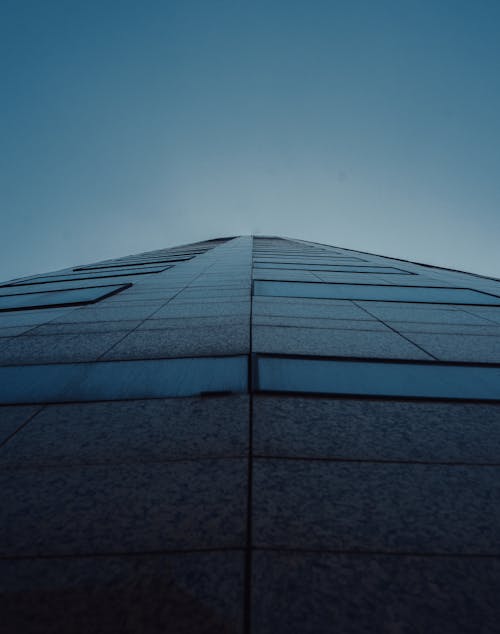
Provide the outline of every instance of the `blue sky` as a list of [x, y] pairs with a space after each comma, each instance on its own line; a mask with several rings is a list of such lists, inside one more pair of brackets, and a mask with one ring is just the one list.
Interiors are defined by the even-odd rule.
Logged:
[[2, 0], [0, 7], [0, 212], [0, 279], [224, 235], [277, 234], [500, 276], [500, 3], [423, 0], [373, 1], [162, 1]]

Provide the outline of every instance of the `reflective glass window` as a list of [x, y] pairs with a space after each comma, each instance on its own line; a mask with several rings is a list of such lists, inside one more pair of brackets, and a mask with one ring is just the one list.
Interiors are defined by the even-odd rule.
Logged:
[[500, 400], [500, 367], [430, 363], [411, 363], [295, 358], [260, 356], [258, 360], [258, 389], [262, 391], [398, 397]]
[[247, 388], [247, 375], [248, 359], [244, 355], [232, 357], [210, 357], [128, 361], [114, 361], [90, 363], [35, 365], [0, 367], [0, 404], [20, 403], [60, 402], [148, 398], [177, 397], [217, 392], [245, 392]]
[[307, 264], [264, 263], [259, 261], [254, 263], [254, 268], [259, 269], [301, 270], [315, 271], [332, 272], [357, 273], [369, 273], [392, 274], [413, 274], [411, 273], [394, 267], [376, 266], [363, 266], [346, 264], [344, 265], [318, 264], [314, 263]]
[[191, 260], [193, 256], [183, 257], [177, 257], [174, 256], [170, 257], [165, 257], [156, 259], [148, 258], [144, 260], [140, 259], [128, 260], [125, 262], [121, 261], [117, 261], [106, 264], [75, 267], [72, 271], [89, 271], [113, 268], [111, 269], [118, 268], [132, 267], [160, 264], [171, 264]]
[[385, 301], [420, 303], [483, 305], [500, 306], [500, 297], [479, 291], [465, 288], [431, 287], [364, 284], [308, 283], [300, 282], [279, 282], [255, 280], [254, 285], [254, 295], [266, 296], [301, 297], [310, 298]]
[[166, 267], [157, 267], [129, 268], [125, 269], [121, 268], [110, 268], [103, 271], [75, 273], [70, 274], [52, 275], [40, 276], [34, 277], [20, 281], [11, 283], [7, 286], [17, 286], [41, 284], [56, 282], [61, 282], [78, 280], [95, 279], [111, 277], [118, 277], [132, 275], [143, 275], [162, 272], [172, 267], [168, 266]]

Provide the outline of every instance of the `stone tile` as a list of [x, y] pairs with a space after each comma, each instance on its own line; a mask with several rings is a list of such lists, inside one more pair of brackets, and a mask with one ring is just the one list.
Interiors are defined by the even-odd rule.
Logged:
[[261, 634], [329, 634], [334, 631], [344, 634], [402, 633], [407, 634], [437, 633], [446, 634], [495, 634], [498, 630], [500, 611], [498, 600], [500, 589], [500, 559], [493, 558], [425, 557], [365, 555], [354, 554], [258, 552], [253, 555], [252, 627], [254, 632]]
[[440, 360], [445, 361], [485, 362], [500, 363], [500, 337], [496, 336], [478, 336], [463, 334], [430, 334], [408, 333], [406, 335], [409, 339]]
[[390, 327], [400, 332], [405, 333], [464, 334], [473, 335], [495, 335], [500, 336], [500, 325], [490, 324], [468, 324], [452, 323], [448, 324], [442, 323], [396, 321], [394, 322], [386, 322]]
[[215, 326], [238, 327], [244, 327], [249, 329], [250, 315], [245, 316], [241, 315], [215, 315], [204, 317], [170, 317], [159, 319], [153, 318], [145, 320], [138, 328], [138, 331], [147, 330], [166, 330], [174, 328], [199, 328], [206, 327], [211, 328]]
[[[0, 466], [49, 465], [96, 463], [145, 462], [188, 458], [245, 456], [248, 448], [248, 396], [228, 396], [226, 397], [165, 399], [70, 404], [47, 406], [33, 422], [13, 437], [0, 453]], [[29, 411], [36, 408], [18, 408]], [[7, 413], [15, 408], [9, 407]]]
[[301, 281], [309, 281], [316, 282], [320, 281], [320, 278], [312, 272], [304, 270], [293, 270], [269, 269], [255, 268], [253, 271], [253, 279], [259, 280], [268, 280]]
[[384, 284], [391, 284], [403, 286], [414, 286], [437, 287], [451, 287], [458, 286], [455, 284], [448, 284], [436, 278], [431, 278], [420, 274], [412, 276], [392, 274], [390, 275], [382, 276], [380, 281]]
[[250, 275], [248, 271], [244, 276], [232, 277], [228, 273], [216, 278], [205, 278], [199, 277], [185, 289], [187, 291], [198, 291], [203, 292], [204, 290], [215, 291], [221, 290], [225, 292], [231, 290], [237, 291], [237, 294], [243, 293], [244, 294], [249, 292], [251, 284]]
[[371, 332], [356, 330], [349, 331], [343, 330], [303, 328], [287, 328], [264, 326], [254, 326], [252, 332], [252, 348], [254, 352], [259, 352], [304, 355], [360, 357], [416, 359], [428, 359], [432, 358], [394, 332]]
[[288, 305], [301, 307], [299, 306], [310, 305], [311, 307], [320, 306], [325, 306], [334, 309], [341, 306], [355, 307], [353, 300], [341, 299], [311, 298], [280, 296], [261, 296], [257, 295], [253, 297], [253, 306], [256, 307], [263, 305], [278, 306], [284, 306]]
[[[359, 273], [333, 272], [328, 272], [316, 271], [315, 273], [320, 281], [331, 283], [358, 284], [381, 284], [392, 283], [390, 282], [386, 282], [382, 277], [375, 274]], [[408, 276], [403, 276], [404, 278], [408, 278]]]
[[28, 332], [34, 328], [32, 325], [26, 325], [24, 326], [12, 326], [4, 328], [0, 328], [0, 338], [5, 338], [18, 336], [24, 333]]
[[29, 331], [25, 336], [38, 335], [76, 334], [91, 333], [98, 333], [120, 331], [128, 331], [132, 330], [142, 323], [140, 320], [116, 320], [114, 321], [102, 321], [80, 322], [67, 323], [55, 322], [41, 325]]
[[217, 316], [246, 315], [250, 315], [250, 301], [221, 302], [216, 301], [214, 302], [171, 302], [167, 304], [155, 313], [155, 318], [180, 317], [196, 317]]
[[390, 328], [378, 320], [369, 318], [361, 320], [347, 319], [314, 318], [281, 316], [271, 316], [255, 315], [252, 319], [252, 326], [279, 326], [309, 328], [318, 328], [327, 329], [385, 331], [390, 332]]
[[178, 305], [189, 304], [207, 305], [214, 304], [236, 304], [242, 302], [246, 302], [250, 303], [250, 296], [248, 292], [246, 295], [231, 296], [205, 295], [201, 294], [181, 295], [176, 296], [172, 302]]
[[296, 460], [254, 460], [253, 475], [253, 542], [258, 547], [322, 549], [349, 551], [412, 553], [500, 554], [498, 527], [500, 520], [500, 467], [479, 467]]
[[101, 308], [116, 308], [122, 306], [136, 307], [145, 306], [162, 305], [174, 297], [180, 291], [182, 287], [172, 289], [158, 289], [153, 292], [132, 294], [127, 297], [120, 296], [120, 294], [112, 296], [103, 301], [100, 305]]
[[149, 330], [135, 331], [126, 337], [102, 358], [106, 359], [147, 359], [186, 356], [229, 355], [249, 353], [249, 326], [240, 327], [214, 326], [215, 327], [195, 328], [190, 329], [182, 328], [163, 330]]
[[130, 553], [147, 551], [235, 548], [244, 547], [247, 479], [247, 462], [242, 459], [223, 459], [143, 464], [103, 465], [51, 468], [32, 468], [0, 471], [3, 521], [0, 527], [0, 556], [22, 556]]
[[463, 324], [478, 324], [487, 325], [486, 321], [477, 315], [473, 315], [461, 309], [461, 306], [456, 306], [448, 305], [444, 308], [440, 307], [431, 307], [420, 304], [401, 304], [390, 302], [366, 302], [358, 301], [357, 304], [361, 307], [365, 308], [369, 313], [382, 320], [387, 322], [398, 321], [404, 321], [424, 323]]
[[255, 454], [275, 456], [369, 460], [444, 462], [500, 463], [500, 404], [475, 404], [341, 399], [288, 397], [253, 396], [253, 449]]
[[467, 308], [467, 312], [471, 315], [473, 315], [477, 318], [484, 319], [497, 324], [500, 324], [500, 309], [496, 307], [487, 307], [471, 306]]
[[94, 361], [127, 334], [126, 330], [106, 333], [65, 334], [34, 336], [24, 336], [5, 340], [4, 345], [0, 345], [0, 365], [31, 364], [62, 362]]
[[39, 410], [40, 410], [40, 406], [0, 406], [0, 444], [6, 440]]
[[64, 315], [56, 320], [59, 323], [67, 323], [82, 322], [101, 321], [105, 322], [110, 321], [117, 321], [142, 320], [149, 317], [165, 303], [161, 301], [148, 304], [142, 303], [135, 305], [124, 304], [120, 306], [108, 307], [87, 307], [76, 309], [70, 314]]
[[238, 550], [225, 552], [181, 553], [119, 557], [10, 560], [0, 562], [0, 608], [5, 632], [29, 634], [42, 634], [60, 632], [79, 634], [97, 633], [102, 634], [129, 633], [162, 634], [169, 631], [178, 634], [235, 634], [242, 631], [244, 557]]
[[67, 316], [76, 309], [73, 306], [68, 308], [50, 309], [27, 310], [23, 311], [0, 312], [0, 328], [27, 326], [31, 326], [31, 327], [54, 320], [55, 318]]
[[220, 299], [226, 301], [237, 301], [251, 297], [250, 296], [250, 285], [248, 288], [242, 289], [228, 289], [220, 288], [222, 289], [212, 288], [189, 288], [179, 293], [176, 299], [179, 301], [190, 301], [199, 299], [203, 300], [210, 299]]
[[266, 297], [265, 301], [255, 301], [259, 298], [254, 298], [253, 307], [253, 314], [264, 316], [279, 316], [313, 318], [347, 319], [358, 320], [368, 320], [372, 321], [375, 318], [351, 302], [342, 300], [323, 300], [307, 299], [296, 301], [287, 301], [286, 298], [275, 298], [279, 301], [267, 301], [272, 298]]
[[[45, 299], [49, 299], [47, 305], [54, 309], [58, 309], [57, 305], [62, 298], [72, 307], [77, 307], [79, 302], [83, 301], [90, 302], [97, 302], [103, 300], [108, 292], [112, 292], [121, 293], [124, 289], [123, 285], [134, 280], [130, 278], [123, 277], [118, 279], [106, 278], [106, 280], [56, 280], [52, 282], [40, 284], [23, 284], [8, 289], [7, 295], [15, 295], [20, 296], [29, 293], [37, 293], [25, 298], [30, 300]], [[33, 310], [47, 310], [41, 306], [37, 301], [27, 304], [21, 303], [21, 306], [29, 307]], [[52, 297], [45, 294], [52, 291], [69, 291], [68, 295]], [[87, 293], [82, 293], [85, 288]], [[107, 281], [107, 285], [102, 283]], [[37, 294], [42, 293], [41, 297]]]

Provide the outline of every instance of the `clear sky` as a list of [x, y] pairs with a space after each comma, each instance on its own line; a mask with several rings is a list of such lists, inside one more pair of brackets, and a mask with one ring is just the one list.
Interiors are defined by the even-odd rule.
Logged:
[[277, 234], [500, 276], [500, 2], [483, 0], [309, 0], [299, 1], [180, 0], [0, 0], [0, 279], [225, 235]]

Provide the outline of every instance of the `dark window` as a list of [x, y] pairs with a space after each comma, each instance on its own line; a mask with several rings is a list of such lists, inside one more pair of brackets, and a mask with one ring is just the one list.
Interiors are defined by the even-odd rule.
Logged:
[[39, 309], [62, 306], [67, 306], [91, 304], [111, 296], [131, 286], [131, 284], [96, 286], [81, 288], [76, 288], [61, 290], [54, 290], [43, 292], [37, 292], [9, 294], [4, 294], [0, 295], [0, 311], [12, 311], [34, 309]]
[[265, 356], [259, 356], [257, 362], [258, 390], [262, 391], [395, 397], [459, 399], [472, 400], [500, 400], [500, 367], [465, 364], [419, 363], [321, 359]]
[[279, 282], [259, 280], [254, 281], [254, 294], [261, 296], [273, 296], [354, 300], [447, 304], [482, 305], [500, 306], [500, 297], [498, 296], [466, 288], [407, 286], [364, 284], [346, 284], [306, 282]]

